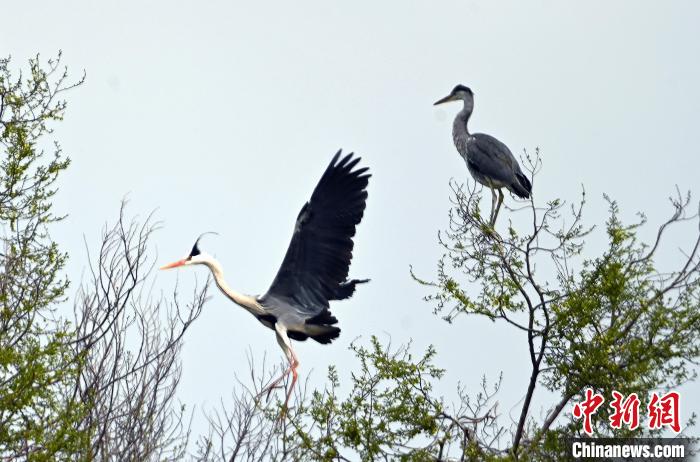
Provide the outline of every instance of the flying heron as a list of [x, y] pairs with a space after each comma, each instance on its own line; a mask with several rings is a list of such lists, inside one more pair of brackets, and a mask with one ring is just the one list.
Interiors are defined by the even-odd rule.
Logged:
[[314, 190], [309, 201], [305, 203], [298, 215], [290, 243], [283, 261], [267, 293], [261, 296], [248, 296], [234, 290], [225, 282], [221, 263], [200, 248], [200, 235], [187, 257], [161, 267], [165, 269], [194, 265], [204, 265], [209, 268], [219, 289], [232, 301], [252, 314], [265, 326], [275, 331], [277, 340], [289, 363], [284, 373], [261, 392], [269, 394], [287, 375], [292, 374], [292, 383], [287, 393], [283, 413], [287, 406], [297, 379], [298, 358], [292, 347], [291, 340], [303, 341], [310, 337], [318, 343], [327, 344], [338, 338], [341, 330], [335, 326], [338, 321], [329, 310], [329, 301], [351, 298], [357, 284], [368, 282], [368, 280], [347, 279], [354, 244], [352, 239], [363, 216], [368, 194], [366, 190], [370, 176], [367, 167], [354, 169], [361, 159], [354, 158], [352, 153], [341, 158], [341, 151], [337, 151]]
[[[517, 161], [507, 146], [497, 139], [487, 134], [478, 133], [470, 134], [467, 125], [474, 108], [474, 97], [471, 89], [463, 85], [457, 85], [450, 94], [434, 103], [436, 105], [459, 100], [463, 101], [464, 107], [457, 115], [453, 123], [453, 137], [454, 143], [459, 153], [465, 161], [469, 171], [475, 180], [491, 189], [492, 197], [492, 205], [489, 223], [493, 228], [504, 196], [501, 188], [505, 187], [512, 193], [521, 198], [529, 198], [532, 190], [531, 182], [523, 173]], [[496, 196], [496, 190], [498, 190], [498, 202]]]

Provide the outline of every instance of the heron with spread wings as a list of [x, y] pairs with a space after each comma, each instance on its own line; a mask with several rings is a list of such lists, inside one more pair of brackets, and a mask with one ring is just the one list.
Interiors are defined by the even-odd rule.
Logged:
[[357, 285], [369, 280], [348, 279], [356, 229], [363, 216], [368, 195], [366, 190], [370, 176], [367, 167], [355, 168], [361, 159], [351, 153], [341, 158], [340, 150], [331, 161], [314, 190], [309, 201], [302, 207], [298, 215], [290, 244], [280, 268], [267, 293], [261, 296], [248, 296], [233, 290], [224, 280], [222, 266], [215, 258], [200, 249], [200, 238], [196, 240], [189, 256], [160, 268], [165, 269], [194, 265], [204, 265], [209, 268], [218, 287], [229, 299], [249, 312], [265, 326], [275, 331], [277, 340], [289, 363], [283, 374], [265, 389], [268, 393], [291, 373], [292, 381], [286, 396], [285, 405], [286, 409], [297, 379], [298, 358], [290, 340], [304, 341], [309, 337], [321, 344], [328, 344], [340, 335], [336, 317], [330, 311], [329, 301], [351, 298]]

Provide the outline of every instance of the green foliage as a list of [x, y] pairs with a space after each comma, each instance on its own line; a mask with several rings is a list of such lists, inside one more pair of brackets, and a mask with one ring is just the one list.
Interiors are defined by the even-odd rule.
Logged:
[[[608, 247], [601, 257], [584, 260], [580, 273], [574, 277], [565, 279], [561, 291], [566, 296], [552, 304], [553, 322], [550, 351], [546, 359], [552, 369], [543, 376], [543, 383], [552, 391], [561, 391], [565, 394], [576, 394], [588, 386], [610, 398], [614, 389], [626, 395], [635, 392], [644, 399], [653, 391], [660, 388], [673, 388], [697, 377], [691, 362], [700, 356], [700, 280], [697, 276], [697, 263], [689, 258], [687, 269], [663, 274], [656, 269], [650, 246], [638, 241], [636, 233], [645, 220], [628, 226], [621, 222], [617, 204], [609, 199], [610, 217], [606, 225]], [[610, 432], [602, 425], [597, 431], [604, 435]]]
[[315, 391], [305, 412], [308, 417], [297, 429], [297, 435], [303, 442], [300, 448], [312, 452], [314, 460], [332, 461], [347, 448], [352, 448], [364, 460], [375, 460], [390, 457], [408, 461], [433, 460], [428, 452], [421, 448], [412, 448], [411, 443], [420, 438], [433, 438], [438, 432], [438, 417], [442, 411], [442, 404], [431, 396], [431, 380], [439, 379], [444, 373], [432, 364], [435, 352], [431, 347], [419, 360], [413, 360], [408, 348], [400, 348], [396, 351], [383, 347], [376, 337], [372, 337], [369, 348], [354, 343], [351, 347], [360, 363], [359, 371], [352, 374], [352, 387], [346, 398], [340, 399], [337, 394], [340, 385], [336, 369], [331, 367], [328, 374], [329, 388], [322, 392]]
[[82, 405], [65, 399], [65, 390], [75, 382], [77, 364], [75, 356], [67, 341], [70, 335], [70, 326], [54, 317], [54, 309], [64, 298], [68, 282], [61, 274], [67, 257], [50, 238], [49, 226], [62, 218], [53, 214], [51, 201], [58, 175], [70, 165], [57, 144], [52, 145], [50, 156], [44, 152], [46, 134], [50, 133], [49, 122], [62, 120], [66, 102], [58, 100], [58, 94], [78, 84], [66, 85], [66, 70], [59, 70], [60, 55], [43, 66], [38, 58], [30, 60], [28, 75], [12, 76], [9, 58], [0, 60], [0, 219], [2, 227], [0, 258], [0, 457], [11, 455], [32, 460], [55, 460], [84, 447], [87, 435], [74, 429], [75, 423], [83, 411]]
[[[200, 440], [197, 461], [228, 460], [311, 461], [390, 460], [418, 462], [444, 460], [451, 450], [461, 453], [468, 444], [473, 427], [467, 418], [445, 406], [441, 398], [434, 396], [433, 384], [443, 376], [444, 371], [434, 365], [435, 350], [430, 346], [421, 356], [413, 357], [409, 345], [396, 348], [383, 345], [373, 336], [366, 345], [355, 342], [350, 347], [358, 361], [348, 385], [342, 386], [338, 372], [333, 365], [328, 369], [328, 381], [324, 391], [315, 390], [308, 396], [304, 387], [299, 391], [286, 415], [281, 419], [282, 402], [268, 403], [260, 399], [259, 393], [266, 385], [265, 380], [258, 380], [253, 389], [235, 394], [233, 404], [222, 405], [222, 412], [211, 419], [213, 434]], [[477, 447], [475, 453], [484, 454]]]

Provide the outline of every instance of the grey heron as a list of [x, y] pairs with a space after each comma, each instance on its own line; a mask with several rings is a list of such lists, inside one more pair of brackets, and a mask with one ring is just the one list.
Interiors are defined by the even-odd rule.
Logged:
[[348, 279], [356, 229], [363, 216], [368, 195], [366, 190], [370, 176], [368, 167], [356, 168], [361, 158], [354, 158], [352, 153], [341, 158], [341, 150], [332, 159], [315, 188], [309, 201], [304, 204], [297, 217], [290, 244], [278, 272], [267, 292], [261, 296], [244, 295], [232, 289], [224, 279], [222, 266], [217, 260], [200, 248], [200, 236], [186, 257], [160, 268], [167, 269], [184, 266], [203, 265], [209, 269], [219, 289], [232, 301], [249, 312], [263, 325], [275, 331], [277, 340], [289, 363], [284, 373], [261, 392], [267, 394], [291, 373], [292, 381], [286, 397], [283, 413], [287, 406], [297, 379], [298, 358], [292, 347], [291, 340], [303, 341], [310, 337], [318, 343], [327, 344], [338, 338], [341, 330], [336, 325], [338, 321], [330, 310], [329, 301], [351, 298], [357, 285], [369, 280]]
[[[470, 133], [468, 129], [468, 122], [474, 107], [474, 96], [471, 89], [461, 84], [455, 87], [450, 94], [433, 104], [437, 105], [452, 101], [463, 101], [463, 108], [457, 115], [453, 123], [453, 141], [459, 153], [466, 163], [469, 171], [475, 180], [491, 189], [492, 197], [492, 206], [489, 224], [493, 227], [504, 197], [502, 190], [503, 186], [520, 198], [529, 198], [532, 191], [532, 185], [528, 178], [523, 173], [517, 161], [507, 146], [492, 136], [481, 133]], [[496, 190], [498, 190], [498, 203], [496, 196]]]

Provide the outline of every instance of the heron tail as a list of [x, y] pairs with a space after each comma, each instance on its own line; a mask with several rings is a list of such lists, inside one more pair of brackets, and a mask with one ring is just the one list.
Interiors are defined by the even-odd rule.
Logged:
[[519, 172], [515, 174], [516, 181], [512, 183], [508, 189], [516, 195], [521, 198], [525, 199], [529, 198], [532, 190], [532, 185], [528, 178], [523, 174]]
[[339, 337], [341, 330], [340, 328], [333, 326], [324, 325], [320, 326], [314, 326], [313, 332], [302, 332], [290, 330], [287, 334], [289, 338], [298, 341], [305, 341], [310, 337], [319, 343], [324, 344], [330, 343], [335, 339]]
[[312, 335], [311, 338], [317, 342], [323, 344], [329, 344], [334, 340], [339, 337], [341, 330], [340, 328], [333, 326], [325, 326], [325, 332], [316, 335]]
[[306, 320], [306, 333], [317, 342], [324, 344], [329, 343], [340, 335], [340, 329], [332, 325], [337, 323], [338, 321], [331, 313], [329, 309], [325, 309], [312, 318]]

